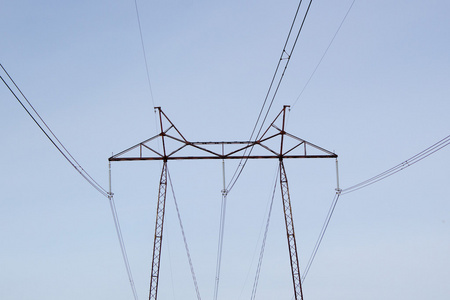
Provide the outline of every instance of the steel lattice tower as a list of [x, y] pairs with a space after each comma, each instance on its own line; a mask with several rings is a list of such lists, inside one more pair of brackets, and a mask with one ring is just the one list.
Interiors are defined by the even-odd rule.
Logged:
[[[239, 159], [243, 160], [252, 159], [278, 159], [280, 170], [280, 182], [287, 237], [295, 300], [303, 300], [300, 271], [292, 210], [287, 177], [284, 165], [284, 159], [301, 158], [337, 158], [336, 154], [288, 133], [285, 131], [286, 109], [290, 106], [284, 106], [282, 110], [268, 127], [261, 137], [254, 141], [191, 142], [186, 139], [159, 107], [154, 108], [158, 110], [160, 123], [160, 133], [109, 158], [109, 161], [130, 161], [153, 160], [163, 161], [163, 165], [160, 179], [158, 197], [151, 274], [149, 300], [157, 300], [158, 285], [166, 199], [167, 183], [167, 164], [169, 160], [220, 159]], [[162, 151], [157, 150], [157, 142], [159, 138], [162, 143]], [[274, 143], [279, 146], [273, 147]]]

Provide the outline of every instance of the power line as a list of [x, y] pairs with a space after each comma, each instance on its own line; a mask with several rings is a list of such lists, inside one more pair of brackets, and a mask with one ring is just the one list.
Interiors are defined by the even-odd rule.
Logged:
[[302, 277], [302, 281], [304, 281], [308, 273], [316, 255], [326, 231], [336, 206], [340, 196], [342, 193], [342, 195], [350, 193], [368, 186], [386, 178], [393, 175], [398, 172], [403, 170], [408, 167], [420, 161], [434, 153], [442, 149], [450, 144], [450, 135], [441, 140], [415, 155], [403, 162], [381, 173], [362, 182], [342, 190], [338, 189], [334, 197], [327, 215], [318, 238], [315, 245], [311, 255], [305, 268], [304, 273]]
[[112, 194], [109, 197], [109, 199], [110, 207], [114, 222], [115, 227], [119, 242], [126, 270], [129, 280], [133, 295], [135, 300], [138, 300], [137, 292], [135, 287], [133, 278], [127, 254], [126, 249], [123, 238], [117, 212], [115, 205], [114, 198]]
[[[303, 18], [293, 42], [291, 46], [288, 47], [292, 39], [291, 35], [295, 26], [300, 9], [302, 5], [302, 0], [300, 0], [286, 40], [273, 76], [255, 124], [250, 137], [249, 140], [252, 140], [259, 123], [260, 126], [255, 138], [256, 140], [260, 134], [271, 108], [281, 84], [290, 61], [292, 55], [297, 43], [313, 0], [310, 0], [305, 12]], [[235, 171], [227, 187], [228, 192], [232, 189], [240, 176], [248, 160], [249, 159], [242, 159]], [[280, 69], [282, 69], [281, 73], [267, 109], [260, 124], [260, 121], [269, 98], [273, 90], [274, 84], [279, 73]], [[248, 151], [250, 155], [254, 147], [250, 147]], [[244, 154], [245, 156], [247, 149]]]
[[[1, 67], [8, 77], [9, 79], [14, 85], [36, 116], [36, 118], [30, 111], [20, 99], [17, 95], [4, 79], [1, 75], [0, 77], [3, 82], [7, 87], [12, 94], [28, 114], [40, 129], [55, 147], [61, 154], [90, 185], [94, 187], [97, 191], [105, 197], [108, 198], [108, 192], [86, 172], [82, 167], [61, 142], [45, 122], [34, 108], [27, 98], [22, 92], [15, 82], [11, 77], [1, 63], [0, 65]], [[37, 119], [39, 119], [42, 123], [41, 125]]]
[[152, 88], [149, 72], [148, 62], [147, 59], [145, 46], [142, 32], [142, 28], [140, 18], [139, 10], [137, 2], [137, 0], [134, 0], [135, 5], [135, 9], [138, 23], [140, 37], [143, 54], [145, 63], [147, 79], [148, 82], [151, 99], [153, 106], [154, 108], [155, 106], [155, 105]]
[[[263, 233], [265, 228], [267, 224], [267, 218], [269, 217], [263, 217], [258, 235], [258, 239], [256, 243], [248, 270], [240, 293], [238, 299], [241, 299], [251, 271], [257, 252], [257, 250], [261, 248], [260, 246], [259, 248], [259, 242], [260, 240], [264, 240], [264, 235]], [[273, 185], [275, 185], [274, 189], [270, 188], [269, 192], [269, 196], [267, 200], [265, 214], [264, 212], [264, 216], [271, 214], [273, 199], [273, 194], [275, 191], [279, 175], [278, 173], [279, 169], [279, 165], [277, 165], [273, 179]], [[271, 194], [270, 191], [271, 191], [273, 192]], [[261, 251], [260, 249], [259, 254]]]
[[[136, 15], [138, 24], [139, 32], [143, 54], [145, 64], [147, 80], [149, 88], [152, 104], [154, 108], [156, 107], [153, 94], [153, 91], [150, 78], [149, 66], [147, 58], [144, 40], [143, 36], [141, 23], [138, 5], [136, 0], [134, 0], [135, 6]], [[158, 128], [157, 124], [158, 122], [156, 114], [156, 109], [155, 112], [155, 119], [154, 117], [155, 123], [155, 127], [157, 133]], [[158, 143], [159, 145], [159, 140]]]
[[336, 31], [334, 35], [320, 59], [307, 81], [303, 87], [299, 95], [294, 102], [291, 107], [293, 108], [297, 103], [302, 95], [306, 88], [309, 84], [312, 78], [315, 74], [317, 70], [331, 46], [340, 30], [345, 21], [353, 6], [356, 0], [353, 0], [353, 1], [347, 11]]
[[111, 164], [109, 161], [109, 190], [108, 197], [111, 211], [113, 218], [117, 236], [121, 250], [122, 256], [125, 266], [129, 281], [132, 292], [135, 300], [138, 300], [138, 297], [133, 278], [124, 241], [123, 238], [121, 229], [118, 215], [114, 200], [114, 196], [112, 192], [112, 177]]
[[[113, 195], [111, 192], [111, 180], [110, 183], [110, 192], [107, 191], [87, 173], [61, 142], [38, 113], [30, 102], [3, 66], [0, 64], [1, 67], [15, 87], [17, 89], [31, 109], [31, 112], [20, 99], [4, 79], [1, 75], [0, 78], [12, 94], [40, 129], [61, 154], [89, 184], [95, 188], [100, 194], [109, 199], [110, 206], [122, 254], [129, 280], [135, 300], [138, 299], [132, 276], [131, 271], [122, 235], [118, 216], [114, 201]], [[32, 111], [37, 116], [33, 116]], [[40, 120], [42, 124], [39, 123], [38, 119]]]
[[338, 190], [335, 195], [333, 199], [329, 210], [321, 230], [319, 234], [319, 236], [314, 247], [311, 255], [306, 265], [304, 273], [302, 277], [302, 281], [303, 283], [305, 279], [314, 260], [321, 243], [326, 231], [334, 211], [340, 195], [340, 190]]
[[347, 194], [366, 187], [395, 174], [420, 161], [450, 144], [450, 134], [448, 136], [422, 151], [401, 163], [379, 174], [359, 183], [349, 187], [342, 190], [342, 195]]
[[[263, 120], [260, 126], [260, 128], [256, 137], [258, 138], [259, 135], [267, 118], [268, 115], [276, 96], [279, 88], [284, 77], [285, 73], [298, 40], [301, 32], [303, 28], [304, 24], [312, 3], [312, 0], [310, 0], [299, 29], [295, 38], [295, 40], [290, 50], [286, 52], [286, 46], [288, 42], [288, 39], [286, 42], [285, 46], [281, 55], [280, 60], [286, 60], [286, 62], [284, 66], [283, 71], [279, 80], [271, 101]], [[301, 0], [299, 6], [300, 6], [302, 2]], [[288, 38], [289, 40], [290, 32], [289, 34]], [[287, 57], [284, 57], [286, 53]], [[295, 18], [294, 21], [295, 23]]]
[[[267, 237], [270, 222], [275, 193], [278, 180], [275, 180], [275, 182], [272, 194], [269, 210], [266, 223], [265, 228], [264, 234], [262, 242], [261, 247], [257, 268], [253, 285], [252, 290], [251, 298], [249, 299], [253, 300], [256, 298], [256, 294], [260, 275], [264, 253]], [[280, 169], [278, 168], [277, 170], [276, 177], [278, 177]]]
[[199, 300], [201, 300], [201, 298], [199, 290], [195, 273], [187, 241], [184, 229], [182, 222], [180, 213], [173, 186], [169, 171], [168, 172], [168, 177], [174, 201], [178, 219], [182, 235], [185, 248], [190, 268], [191, 274], [196, 292], [197, 298]]
[[[226, 161], [222, 160], [222, 176], [223, 186], [221, 202], [220, 218], [219, 227], [219, 234], [217, 252], [216, 266], [215, 285], [214, 289], [213, 300], [217, 300], [218, 296], [219, 283], [220, 279], [221, 265], [223, 249], [223, 243], [225, 228], [226, 212], [227, 196], [228, 192], [226, 188], [225, 173], [225, 162]], [[224, 149], [222, 145], [222, 152]]]

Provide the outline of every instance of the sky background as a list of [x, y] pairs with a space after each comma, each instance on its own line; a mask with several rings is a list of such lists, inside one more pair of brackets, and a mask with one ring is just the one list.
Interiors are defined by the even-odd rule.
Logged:
[[[153, 106], [159, 106], [187, 138], [194, 141], [248, 140], [283, 47], [298, 1], [138, 1], [152, 92], [148, 83], [134, 1], [5, 1], [0, 11], [0, 61], [63, 144], [101, 185], [108, 187], [108, 157], [157, 134]], [[284, 105], [294, 105], [288, 115], [287, 131], [339, 155], [341, 188], [349, 187], [401, 163], [449, 134], [450, 90], [450, 3], [446, 1], [357, 1], [305, 91], [298, 98], [353, 1], [314, 1], [269, 118], [273, 119]], [[3, 85], [0, 89], [0, 135], [2, 140], [0, 170], [0, 299], [133, 299], [107, 200], [94, 190], [62, 157]], [[449, 148], [444, 149], [386, 180], [340, 198], [325, 238], [303, 286], [305, 299], [450, 299], [450, 245]], [[228, 198], [221, 282], [218, 299], [250, 299], [263, 228], [277, 170], [277, 161], [250, 161]], [[213, 296], [223, 170], [219, 161], [176, 161], [168, 164], [203, 300]], [[156, 203], [161, 164], [157, 162], [113, 162], [111, 183], [139, 299], [148, 298]], [[286, 160], [301, 270], [307, 263], [335, 192], [336, 181], [334, 160]], [[293, 295], [280, 192], [277, 188], [258, 291], [257, 299], [291, 299]], [[158, 299], [196, 299], [171, 193], [168, 194]], [[226, 162], [228, 180], [237, 162]]]

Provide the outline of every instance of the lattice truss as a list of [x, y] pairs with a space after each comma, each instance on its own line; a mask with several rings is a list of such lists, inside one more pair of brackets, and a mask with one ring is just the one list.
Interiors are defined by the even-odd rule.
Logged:
[[232, 141], [210, 142], [194, 142], [187, 140], [159, 107], [157, 107], [160, 119], [160, 133], [113, 156], [108, 159], [111, 161], [155, 160], [211, 159], [248, 159], [283, 158], [335, 158], [337, 155], [314, 144], [288, 133], [284, 131], [285, 121], [285, 114], [287, 106], [285, 106], [275, 119], [257, 140], [253, 141]]

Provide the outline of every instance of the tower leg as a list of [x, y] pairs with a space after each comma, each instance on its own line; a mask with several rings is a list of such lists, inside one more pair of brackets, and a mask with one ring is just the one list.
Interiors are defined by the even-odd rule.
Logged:
[[149, 300], [156, 300], [157, 298], [158, 285], [160, 265], [161, 250], [163, 233], [163, 229], [165, 209], [166, 198], [167, 182], [167, 161], [164, 161], [161, 174], [158, 197], [157, 210], [154, 241], [153, 252], [152, 264], [150, 284]]
[[282, 158], [280, 160], [280, 183], [285, 221], [290, 260], [295, 300], [303, 300], [299, 263], [297, 251], [293, 220], [291, 203], [290, 198], [287, 178]]

